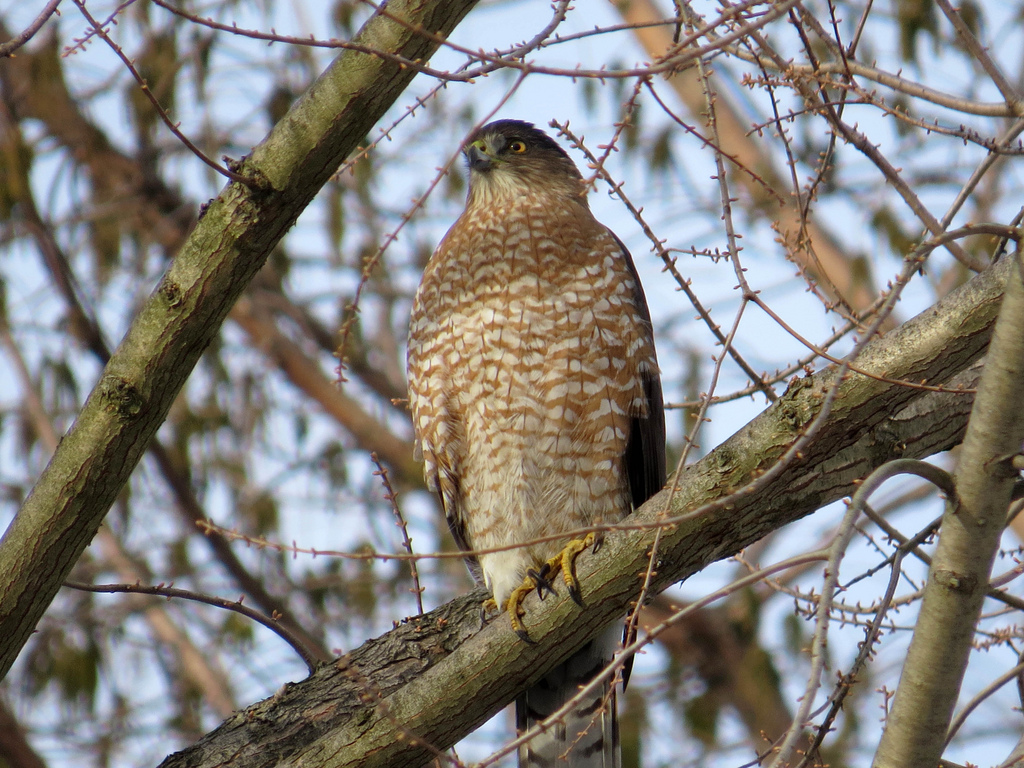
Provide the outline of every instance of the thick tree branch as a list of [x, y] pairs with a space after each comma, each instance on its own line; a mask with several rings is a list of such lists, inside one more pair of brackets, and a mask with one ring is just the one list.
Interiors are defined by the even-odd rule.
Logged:
[[[91, 538], [158, 428], [181, 387], [238, 296], [311, 199], [409, 83], [416, 72], [385, 58], [347, 50], [342, 53], [237, 169], [255, 184], [254, 188], [231, 183], [207, 209], [155, 291], [139, 313], [68, 434], [0, 542], [0, 676], [6, 674], [32, 630]], [[403, 18], [403, 24], [376, 13], [357, 35], [357, 42], [413, 60], [428, 58], [438, 46], [436, 35], [447, 36], [473, 5], [475, 0], [396, 0], [388, 4], [388, 16]]]
[[[143, 183], [147, 171], [139, 160], [117, 150], [98, 138], [104, 134], [83, 114], [62, 81], [51, 76], [52, 45], [19, 56], [19, 65], [0, 71], [5, 99], [0, 101], [0, 133], [7, 131], [21, 139], [21, 127], [10, 113], [12, 104], [20, 114], [40, 117], [55, 140], [62, 142], [74, 160], [98, 182], [103, 187], [117, 191], [122, 205], [129, 201], [133, 215], [128, 218], [134, 236], [142, 241], [160, 231], [164, 247], [179, 247], [194, 222], [194, 206], [186, 205], [177, 193], [162, 182]], [[64, 298], [70, 332], [105, 365], [112, 353], [96, 318], [80, 301], [78, 283], [67, 255], [37, 209], [30, 181], [30, 167], [20, 168], [18, 211], [23, 224], [31, 234], [58, 293]], [[414, 464], [410, 449], [378, 423], [373, 424], [341, 394], [315, 363], [295, 352], [293, 343], [285, 339], [286, 352], [275, 357], [283, 373], [334, 416], [352, 414], [339, 422], [347, 428], [360, 427], [353, 434], [397, 468]], [[224, 538], [210, 534], [201, 538], [247, 596], [268, 614], [280, 616], [280, 623], [302, 638], [304, 644], [322, 660], [331, 658], [319, 633], [300, 626], [293, 611], [246, 568]], [[197, 521], [208, 519], [183, 468], [175, 461], [164, 443], [153, 437], [148, 449], [176, 500], [176, 509], [194, 533]], [[282, 336], [272, 318], [263, 323], [261, 347], [274, 349], [273, 339]], [[309, 329], [328, 352], [334, 350], [334, 339], [317, 327]], [[243, 297], [230, 313], [249, 333], [242, 305], [253, 302]], [[293, 315], [302, 311], [278, 291], [273, 301]], [[415, 467], [415, 482], [422, 483], [422, 471]], [[101, 163], [91, 161], [101, 146]], [[303, 327], [308, 329], [313, 318], [303, 317]], [[266, 265], [259, 274], [267, 277]], [[257, 293], [265, 299], [267, 289]]]
[[[925, 457], [958, 444], [967, 422], [971, 395], [952, 392], [928, 392], [831, 368], [794, 383], [784, 397], [709, 455], [685, 470], [675, 491], [663, 491], [634, 514], [620, 530], [608, 533], [599, 554], [582, 556], [577, 564], [587, 609], [581, 611], [565, 593], [527, 602], [527, 625], [534, 644], [523, 643], [502, 619], [480, 628], [480, 592], [457, 599], [382, 636], [231, 719], [194, 746], [167, 759], [162, 768], [306, 766], [421, 766], [434, 756], [431, 747], [445, 749], [473, 730], [575, 649], [583, 639], [623, 615], [635, 598], [650, 562], [656, 527], [662, 524], [652, 585], [658, 591], [731, 554], [776, 529], [850, 493], [870, 469], [898, 456]], [[1009, 260], [982, 274], [901, 328], [868, 344], [856, 362], [859, 369], [897, 379], [938, 383], [950, 380], [984, 353], [997, 313]], [[827, 390], [838, 387], [838, 397], [808, 449], [755, 493], [742, 491], [750, 482], [776, 464], [813, 419]], [[710, 510], [699, 516], [664, 520], [698, 508]]]
[[[144, 614], [151, 631], [165, 646], [173, 650], [186, 680], [204, 695], [212, 709], [225, 717], [237, 708], [226, 676], [216, 662], [198, 649], [183, 628], [177, 625], [162, 607], [150, 601], [141, 600], [135, 602]], [[56, 450], [59, 438], [34, 386], [30, 372], [5, 320], [0, 318], [0, 345], [6, 352], [20, 381], [23, 400], [28, 417], [41, 443], [51, 452]], [[96, 538], [105, 561], [117, 571], [120, 578], [127, 582], [136, 582], [152, 578], [126, 551], [111, 529], [104, 527], [97, 532]]]
[[[23, 223], [31, 234], [56, 291], [64, 299], [70, 333], [105, 366], [112, 353], [96, 317], [80, 302], [78, 283], [68, 258], [38, 211], [29, 180], [29, 168], [19, 169], [22, 175], [21, 194], [18, 204]], [[280, 616], [279, 621], [292, 632], [300, 636], [305, 646], [315, 652], [321, 660], [329, 659], [330, 655], [323, 645], [322, 637], [310, 633], [296, 622], [284, 602], [270, 594], [265, 584], [246, 569], [227, 541], [217, 536], [203, 536], [204, 540], [241, 589], [268, 614]], [[208, 518], [184, 472], [173, 460], [165, 445], [155, 437], [150, 441], [149, 450], [176, 500], [176, 508], [195, 530], [195, 523]], [[59, 436], [49, 437], [52, 427], [40, 404], [32, 402], [30, 383], [31, 378], [20, 359], [20, 354], [7, 327], [0, 329], [0, 345], [8, 348], [23, 381], [30, 412], [40, 437], [51, 454], [59, 443]], [[0, 129], [17, 133], [20, 141], [20, 126], [11, 119], [6, 104], [0, 101]], [[159, 194], [149, 201], [152, 218], [162, 218]], [[130, 183], [127, 177], [122, 180], [126, 187]], [[186, 232], [183, 228], [180, 239], [184, 239]]]

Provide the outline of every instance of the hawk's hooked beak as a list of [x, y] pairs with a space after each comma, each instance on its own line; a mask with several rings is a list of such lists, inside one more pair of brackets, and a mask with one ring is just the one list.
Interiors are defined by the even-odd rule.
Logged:
[[465, 152], [471, 171], [486, 172], [493, 168], [494, 160], [488, 152], [485, 144], [482, 140], [478, 140], [467, 146]]

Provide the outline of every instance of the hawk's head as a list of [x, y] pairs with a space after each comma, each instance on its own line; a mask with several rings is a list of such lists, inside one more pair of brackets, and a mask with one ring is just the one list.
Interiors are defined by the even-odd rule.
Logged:
[[470, 171], [470, 200], [544, 193], [564, 194], [587, 206], [582, 176], [569, 156], [552, 138], [529, 122], [514, 120], [499, 120], [482, 127], [470, 137], [464, 148]]

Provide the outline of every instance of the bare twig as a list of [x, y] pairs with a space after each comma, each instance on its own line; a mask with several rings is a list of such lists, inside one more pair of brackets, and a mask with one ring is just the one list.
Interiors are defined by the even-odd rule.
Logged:
[[60, 15], [57, 10], [61, 0], [49, 0], [34, 20], [19, 34], [0, 45], [0, 59], [12, 56], [16, 51], [30, 40], [54, 14]]
[[396, 520], [396, 524], [402, 532], [403, 546], [406, 552], [410, 556], [409, 563], [413, 586], [410, 591], [414, 593], [416, 597], [418, 612], [421, 616], [424, 612], [424, 607], [422, 597], [424, 589], [420, 582], [417, 563], [406, 521], [399, 507], [397, 497], [391, 485], [386, 467], [379, 462], [376, 453], [371, 453], [370, 457], [377, 468], [374, 474], [380, 477], [385, 490], [385, 498], [391, 505]]
[[256, 622], [270, 630], [287, 642], [312, 672], [321, 661], [316, 653], [307, 647], [302, 640], [279, 622], [277, 616], [269, 617], [242, 604], [242, 597], [234, 601], [173, 587], [172, 585], [112, 584], [99, 585], [73, 581], [65, 581], [63, 586], [81, 591], [100, 593], [119, 593], [151, 595], [189, 600], [236, 612]]
[[138, 83], [142, 91], [169, 130], [197, 157], [208, 166], [232, 181], [251, 187], [256, 186], [256, 182], [225, 167], [211, 159], [188, 138], [171, 119], [131, 60], [119, 45], [113, 41], [106, 30], [106, 26], [111, 23], [124, 6], [119, 7], [107, 20], [101, 23], [95, 19], [87, 9], [85, 0], [73, 0], [96, 34], [111, 48]]

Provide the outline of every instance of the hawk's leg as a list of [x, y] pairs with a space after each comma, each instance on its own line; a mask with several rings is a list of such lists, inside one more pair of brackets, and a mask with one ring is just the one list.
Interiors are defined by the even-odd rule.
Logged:
[[521, 602], [535, 589], [542, 600], [546, 592], [556, 593], [550, 580], [560, 569], [570, 596], [578, 605], [582, 606], [581, 589], [575, 573], [575, 561], [582, 552], [591, 546], [595, 547], [600, 543], [594, 533], [589, 533], [583, 538], [570, 541], [559, 553], [542, 565], [539, 571], [531, 569], [521, 585], [513, 590], [502, 608], [508, 612], [513, 629], [522, 640], [530, 641], [521, 617], [526, 614]]

